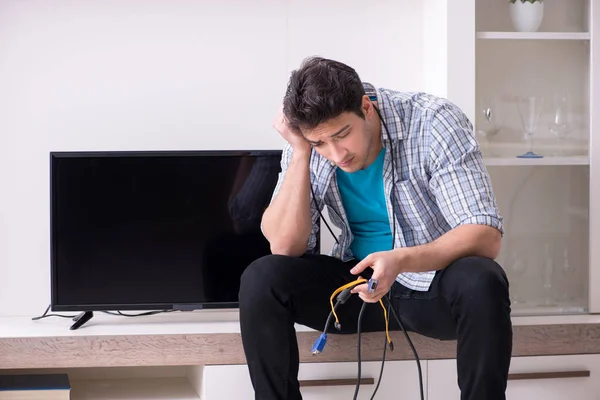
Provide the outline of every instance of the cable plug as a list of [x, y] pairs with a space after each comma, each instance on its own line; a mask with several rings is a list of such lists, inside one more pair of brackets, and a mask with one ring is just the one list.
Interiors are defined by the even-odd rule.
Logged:
[[[352, 295], [351, 290], [355, 286], [344, 289], [337, 297], [336, 309], [339, 304], [344, 304], [351, 296]], [[339, 331], [341, 331], [341, 325], [337, 320], [334, 324], [335, 329]], [[355, 285], [356, 286], [359, 284]]]
[[392, 341], [390, 341], [389, 344], [390, 351], [393, 351], [394, 350], [394, 346]]
[[376, 279], [372, 279], [371, 277], [368, 282], [368, 289], [367, 289], [369, 293], [373, 293], [376, 291], [378, 284], [378, 280]]
[[315, 342], [312, 348], [312, 354], [315, 355], [321, 353], [326, 344], [327, 338], [327, 334], [323, 332]]

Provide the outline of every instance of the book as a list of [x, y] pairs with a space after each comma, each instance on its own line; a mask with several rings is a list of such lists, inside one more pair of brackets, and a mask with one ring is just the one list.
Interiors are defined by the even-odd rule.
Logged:
[[70, 400], [70, 392], [71, 388], [68, 376], [67, 374], [23, 374], [19, 375], [0, 375], [0, 400]]

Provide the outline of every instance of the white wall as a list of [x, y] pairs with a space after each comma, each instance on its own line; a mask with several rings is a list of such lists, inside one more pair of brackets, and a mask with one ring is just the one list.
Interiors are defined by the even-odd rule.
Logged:
[[35, 315], [41, 313], [50, 301], [49, 228], [49, 152], [55, 150], [219, 149], [280, 148], [284, 145], [270, 124], [285, 90], [288, 74], [306, 56], [317, 54], [347, 62], [355, 67], [363, 79], [382, 86], [405, 90], [423, 90], [423, 4], [410, 0], [379, 0], [368, 2], [353, 0], [255, 0], [251, 1], [161, 0], [3, 0], [0, 4], [0, 162], [0, 228], [0, 315]]
[[423, 86], [421, 90], [450, 99], [462, 109], [470, 119], [474, 121], [475, 111], [474, 99], [475, 95], [475, 64], [472, 60], [475, 49], [475, 0], [453, 0], [451, 6], [447, 0], [422, 0], [423, 12]]

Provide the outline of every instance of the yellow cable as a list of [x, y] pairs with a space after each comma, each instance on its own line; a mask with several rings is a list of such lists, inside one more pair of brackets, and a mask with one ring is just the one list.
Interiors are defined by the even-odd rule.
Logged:
[[389, 334], [389, 321], [386, 308], [385, 307], [381, 299], [380, 298], [379, 302], [381, 305], [384, 313], [384, 317], [386, 325], [386, 336], [389, 344], [390, 342], [391, 344], [391, 338]]
[[340, 324], [339, 323], [339, 319], [335, 310], [335, 308], [333, 304], [333, 300], [337, 294], [344, 290], [345, 289], [355, 286], [358, 284], [362, 283], [367, 282], [367, 280], [359, 277], [356, 281], [351, 282], [340, 287], [334, 291], [330, 298], [330, 303], [332, 310], [332, 312], [335, 318], [336, 323]]
[[[340, 287], [334, 291], [330, 298], [330, 303], [333, 315], [334, 315], [336, 323], [339, 324], [339, 320], [333, 303], [333, 300], [337, 294], [346, 289], [357, 285], [363, 283], [367, 282], [367, 280], [359, 277], [356, 281], [351, 282]], [[379, 302], [383, 309], [386, 328], [386, 336], [389, 344], [391, 340], [389, 333], [389, 322], [387, 312], [382, 300], [380, 298]]]

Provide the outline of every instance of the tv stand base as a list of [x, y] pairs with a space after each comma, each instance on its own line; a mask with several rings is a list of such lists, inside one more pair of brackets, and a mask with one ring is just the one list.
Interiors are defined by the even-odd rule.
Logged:
[[70, 327], [70, 330], [75, 330], [79, 328], [91, 319], [93, 318], [94, 314], [92, 311], [87, 311], [81, 313], [72, 320], [76, 322]]

